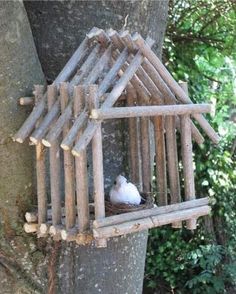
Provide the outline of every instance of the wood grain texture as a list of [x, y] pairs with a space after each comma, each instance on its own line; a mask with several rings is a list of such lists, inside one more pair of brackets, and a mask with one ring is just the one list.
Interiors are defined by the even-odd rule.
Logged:
[[[83, 232], [89, 228], [89, 207], [88, 182], [87, 159], [87, 153], [84, 149], [80, 154], [80, 156], [75, 158], [75, 162], [76, 184], [76, 188], [77, 208], [78, 220], [79, 232]], [[77, 86], [74, 90], [74, 113], [76, 116], [80, 114], [84, 107], [85, 103], [85, 88], [82, 86]], [[77, 139], [79, 139], [84, 129], [80, 129], [77, 134]]]
[[[45, 148], [41, 142], [40, 142], [35, 146], [36, 152], [36, 173], [37, 189], [37, 193], [38, 215], [38, 223], [39, 225], [46, 222], [47, 220], [47, 201], [46, 180], [46, 161], [45, 163], [46, 157], [46, 152]], [[41, 86], [37, 85], [36, 87], [35, 85], [35, 101], [36, 107], [43, 97], [43, 88], [45, 87]], [[40, 124], [40, 120], [37, 121], [36, 126]]]

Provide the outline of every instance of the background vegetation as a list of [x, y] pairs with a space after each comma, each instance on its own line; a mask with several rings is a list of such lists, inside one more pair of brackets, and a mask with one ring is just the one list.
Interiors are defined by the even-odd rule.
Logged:
[[196, 192], [199, 197], [208, 195], [211, 199], [212, 211], [212, 217], [201, 219], [197, 230], [193, 233], [186, 230], [174, 230], [169, 226], [151, 231], [149, 240], [145, 283], [152, 293], [236, 293], [236, 197], [235, 193], [236, 175], [235, 153], [236, 145], [236, 58], [235, 54], [236, 4], [233, 0], [210, 0], [206, 1], [200, 0], [171, 0], [169, 10], [169, 22], [167, 30], [163, 54], [164, 62], [177, 80], [188, 81], [190, 98], [195, 102], [210, 102], [214, 104], [216, 111], [209, 119], [222, 138], [219, 146], [214, 146], [207, 137], [203, 146], [194, 145], [195, 171]]

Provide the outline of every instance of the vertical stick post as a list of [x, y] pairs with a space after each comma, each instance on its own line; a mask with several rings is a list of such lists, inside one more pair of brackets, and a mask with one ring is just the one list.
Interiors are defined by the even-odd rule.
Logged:
[[[52, 222], [53, 226], [56, 226], [61, 224], [61, 197], [60, 188], [60, 150], [59, 145], [57, 140], [51, 144], [51, 148], [49, 150], [50, 172], [51, 197], [52, 211]], [[47, 94], [48, 104], [48, 110], [50, 110], [55, 102], [57, 98], [57, 89], [55, 84], [51, 84], [53, 85], [48, 86]]]
[[158, 205], [163, 206], [167, 205], [168, 204], [167, 199], [167, 189], [166, 168], [166, 152], [165, 147], [164, 126], [164, 117], [162, 116], [156, 116], [153, 121], [154, 125], [155, 142], [156, 156], [156, 176], [158, 197]]
[[[102, 140], [102, 136], [101, 123], [99, 121], [98, 126], [92, 139], [92, 148], [93, 168], [94, 190], [95, 215], [95, 219], [101, 219], [105, 217], [105, 210], [104, 189], [103, 166], [103, 159]], [[98, 89], [97, 85], [90, 85], [89, 88], [89, 95], [90, 109], [95, 109], [99, 107]], [[97, 239], [97, 247], [106, 247], [107, 245], [106, 239]]]
[[[139, 176], [139, 164], [140, 160], [139, 155], [139, 149], [137, 129], [137, 118], [130, 118], [128, 119], [129, 131], [129, 145], [130, 155], [131, 175], [131, 181], [137, 185], [140, 181]], [[130, 106], [134, 106], [137, 98], [137, 95], [135, 90], [131, 85], [127, 85], [127, 105]]]
[[[143, 188], [143, 192], [146, 193], [150, 192], [150, 170], [151, 172], [150, 165], [150, 151], [149, 132], [149, 118], [147, 117], [141, 117], [140, 120], [140, 136], [141, 148], [142, 168], [142, 174]], [[139, 104], [143, 105], [142, 97], [138, 97], [139, 99]]]
[[[67, 230], [72, 229], [75, 225], [76, 216], [75, 199], [74, 173], [74, 158], [71, 153], [70, 151], [65, 151], [64, 149], [64, 169], [65, 201], [65, 214], [66, 214], [65, 218], [66, 228]], [[68, 83], [65, 83], [65, 82], [60, 84], [60, 93], [61, 113], [63, 113], [64, 112], [66, 108], [69, 103], [69, 94]], [[70, 129], [71, 125], [70, 121], [67, 121], [64, 126], [63, 129], [63, 138], [66, 136]]]
[[[166, 116], [166, 137], [167, 157], [167, 161], [169, 180], [170, 190], [171, 200], [171, 204], [181, 202], [180, 189], [179, 177], [178, 164], [177, 143], [176, 145], [175, 121], [175, 116]], [[172, 227], [176, 228], [180, 228], [182, 227], [182, 223], [180, 222], [176, 222], [172, 224]]]
[[[87, 156], [86, 149], [80, 152], [78, 157], [75, 157], [75, 164], [76, 182], [76, 186], [77, 208], [78, 218], [79, 232], [81, 233], [89, 228], [89, 202], [88, 187]], [[83, 86], [78, 86], [74, 88], [74, 114], [76, 118], [82, 111], [85, 105], [85, 90]], [[79, 140], [83, 132], [83, 127], [78, 131], [77, 140]]]
[[[46, 176], [45, 155], [45, 148], [41, 142], [39, 142], [36, 146], [36, 170], [37, 186], [37, 190], [38, 212], [38, 224], [41, 225], [42, 223], [46, 223], [47, 219], [47, 204], [46, 183]], [[43, 88], [45, 87], [36, 84], [35, 89], [35, 105], [37, 106], [38, 102], [39, 104], [42, 98], [43, 100]], [[36, 124], [36, 128], [40, 122], [40, 120], [39, 119], [37, 123]]]
[[[184, 176], [185, 194], [185, 200], [191, 200], [195, 199], [195, 190], [194, 175], [193, 166], [192, 145], [192, 138], [190, 130], [191, 128], [191, 123], [190, 116], [188, 115], [184, 115], [180, 116], [181, 138], [182, 157], [183, 169]], [[197, 219], [191, 219], [186, 221], [186, 224], [187, 228], [191, 230], [196, 229], [197, 221]], [[181, 83], [180, 85], [187, 95], [188, 95], [188, 88], [187, 83]]]

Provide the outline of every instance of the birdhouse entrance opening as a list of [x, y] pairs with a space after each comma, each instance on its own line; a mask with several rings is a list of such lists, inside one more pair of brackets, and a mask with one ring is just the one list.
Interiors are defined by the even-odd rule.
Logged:
[[[39, 237], [50, 235], [54, 238], [69, 241], [75, 241], [79, 244], [86, 244], [95, 239], [97, 247], [105, 247], [108, 238], [168, 224], [179, 229], [185, 220], [187, 229], [195, 229], [197, 218], [210, 213], [207, 198], [197, 199], [195, 194], [192, 149], [192, 138], [199, 144], [203, 143], [203, 137], [192, 120], [197, 120], [199, 124], [215, 144], [219, 141], [218, 137], [203, 115], [211, 110], [211, 106], [207, 104], [193, 104], [185, 90], [173, 78], [152, 50], [153, 41], [149, 38], [145, 41], [138, 33], [132, 36], [126, 31], [120, 34], [113, 30], [105, 31], [95, 28], [89, 33], [53, 83], [44, 93], [43, 86], [35, 86], [35, 105], [30, 115], [14, 137], [15, 141], [21, 143], [28, 137], [35, 146], [36, 158], [37, 189], [38, 209], [36, 213], [26, 213], [25, 231], [37, 233]], [[128, 124], [130, 180], [146, 195], [152, 196], [152, 173], [153, 159], [151, 155], [154, 145], [156, 166], [155, 170], [157, 190], [156, 195], [157, 206], [153, 206], [152, 201], [143, 204], [138, 203], [139, 195], [131, 184], [127, 187], [133, 187], [126, 198], [131, 198], [136, 207], [111, 213], [111, 206], [125, 204], [117, 204], [111, 193], [109, 202], [105, 202], [104, 185], [102, 136], [102, 122], [111, 119], [126, 119]], [[180, 191], [179, 160], [176, 141], [176, 130], [180, 132], [181, 142], [181, 162], [183, 167], [184, 187], [184, 197]], [[90, 143], [92, 148], [92, 162], [93, 196], [89, 197], [87, 158], [87, 148]], [[49, 152], [50, 195], [50, 207], [47, 199], [45, 155]], [[63, 178], [64, 198], [62, 201], [60, 187]], [[116, 102], [122, 100], [125, 105], [117, 107]], [[120, 202], [131, 202], [125, 199]], [[123, 197], [122, 192], [118, 197]]]

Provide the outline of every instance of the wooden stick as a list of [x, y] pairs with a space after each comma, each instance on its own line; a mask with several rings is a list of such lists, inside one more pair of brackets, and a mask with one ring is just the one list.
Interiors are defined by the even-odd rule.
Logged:
[[[186, 103], [193, 103], [190, 99], [174, 79], [165, 67], [151, 49], [139, 34], [136, 34], [133, 38], [134, 41], [144, 55], [152, 64], [159, 73], [163, 79], [170, 88], [178, 97], [181, 102]], [[198, 122], [203, 129], [211, 140], [216, 144], [218, 143], [220, 139], [219, 137], [204, 117], [200, 114], [194, 114], [193, 116]]]
[[[50, 182], [51, 192], [52, 214], [52, 224], [55, 226], [61, 224], [61, 209], [60, 188], [60, 151], [58, 142], [54, 142], [49, 150], [50, 173]], [[48, 87], [47, 93], [48, 97], [48, 110], [50, 111], [53, 106], [54, 104], [55, 106], [55, 102], [57, 95], [57, 91], [56, 86], [53, 84], [49, 86]]]
[[103, 71], [106, 66], [107, 66], [109, 61], [110, 61], [111, 55], [112, 46], [110, 45], [105, 51], [92, 70], [89, 75], [86, 79], [85, 83], [83, 84], [88, 85], [89, 85], [96, 82], [96, 81], [99, 76]]
[[[59, 101], [55, 101], [54, 105], [52, 106], [44, 118], [39, 126], [35, 130], [30, 137], [31, 142], [34, 144], [36, 144], [41, 141], [44, 136], [48, 130], [50, 126], [58, 115], [60, 111]], [[54, 83], [53, 85], [55, 86]]]
[[48, 233], [49, 235], [49, 230], [51, 225], [53, 224], [50, 223], [42, 223], [39, 227], [38, 232], [39, 230], [38, 235], [41, 237], [45, 237]]
[[[38, 217], [38, 222], [39, 226], [42, 223], [46, 222], [47, 218], [47, 203], [46, 182], [46, 175], [45, 154], [45, 149], [41, 142], [39, 142], [36, 146], [36, 172], [37, 190], [37, 194], [38, 212], [39, 210]], [[43, 97], [43, 88], [45, 87], [41, 86], [37, 85], [36, 87], [35, 85], [35, 101], [36, 107]], [[36, 125], [40, 124], [40, 123], [39, 119]]]
[[[120, 68], [125, 61], [128, 55], [127, 50], [124, 50], [120, 55], [117, 60], [113, 66], [107, 74], [104, 79], [101, 83], [99, 87], [98, 92], [99, 97], [101, 97], [107, 90], [120, 69]], [[77, 118], [73, 126], [66, 137], [65, 138], [62, 143], [61, 146], [64, 150], [68, 150], [71, 148], [74, 141], [79, 128], [82, 126], [87, 117], [87, 113], [81, 113], [80, 117]], [[88, 83], [87, 81], [86, 84]], [[90, 138], [89, 141], [91, 140]]]
[[186, 209], [208, 205], [209, 201], [207, 197], [206, 197], [204, 198], [203, 198], [187, 201], [181, 203], [173, 204], [166, 206], [158, 207], [154, 207], [150, 209], [146, 209], [127, 213], [120, 215], [115, 215], [107, 217], [104, 219], [98, 220], [94, 220], [93, 225], [94, 228], [98, 228], [117, 224], [130, 221], [137, 220], [137, 219], [144, 218], [167, 213], [180, 211]]
[[[75, 176], [74, 169], [74, 159], [72, 155], [69, 151], [64, 151], [64, 172], [65, 194], [65, 201], [66, 223], [66, 229], [70, 229], [74, 227], [75, 225], [76, 219], [75, 196], [75, 189], [74, 180]], [[69, 98], [69, 88], [67, 83], [61, 83], [60, 88], [60, 92], [61, 112], [66, 111], [64, 110], [68, 108]], [[64, 138], [70, 129], [71, 125], [69, 121], [65, 124], [64, 123], [63, 132], [63, 136]]]
[[[184, 174], [185, 192], [185, 200], [190, 200], [195, 199], [195, 189], [194, 176], [193, 165], [192, 146], [191, 133], [189, 133], [189, 122], [190, 118], [188, 115], [180, 116], [181, 134], [182, 155], [183, 167]], [[186, 224], [187, 228], [191, 230], [196, 228], [196, 219], [190, 219], [192, 220], [187, 220]], [[185, 92], [188, 96], [188, 86], [186, 82], [182, 82], [180, 83], [179, 83], [181, 87]]]
[[47, 147], [51, 147], [52, 143], [56, 141], [61, 134], [63, 129], [63, 126], [68, 123], [72, 115], [72, 111], [71, 104], [69, 104], [63, 111], [61, 115], [53, 126], [48, 133], [45, 139], [42, 139], [42, 141], [43, 145]]
[[74, 227], [74, 228], [67, 230], [69, 229], [65, 230], [66, 229], [61, 230], [61, 234], [62, 240], [69, 241], [75, 241], [76, 239], [76, 237], [78, 233], [78, 229]]
[[[184, 176], [185, 192], [185, 200], [192, 200], [196, 197], [195, 196], [194, 173], [193, 168], [192, 145], [191, 136], [190, 128], [191, 130], [190, 121], [191, 123], [190, 118], [188, 115], [183, 115], [180, 117], [181, 125], [181, 135], [182, 159]], [[192, 219], [187, 221], [187, 228], [191, 230], [196, 229], [196, 219]]]
[[99, 42], [104, 46], [107, 47], [109, 45], [110, 41], [109, 37], [106, 34], [103, 30], [95, 27], [86, 35], [91, 41], [91, 39], [95, 39]]
[[[158, 72], [157, 72], [153, 66], [149, 61], [145, 59], [143, 66], [152, 79], [156, 85], [158, 87], [165, 97], [167, 97], [169, 101], [169, 104], [176, 104], [177, 102], [176, 98], [162, 79]], [[191, 123], [191, 130], [193, 137], [195, 140], [199, 145], [203, 143], [204, 142], [204, 138], [203, 137], [192, 121]], [[176, 121], [179, 122], [179, 118], [177, 117], [176, 116]]]
[[66, 64], [63, 69], [59, 74], [55, 81], [55, 84], [58, 85], [62, 82], [67, 81], [72, 74], [73, 74], [76, 69], [78, 63], [84, 58], [88, 51], [88, 39], [86, 36], [85, 38], [78, 48]]
[[158, 198], [158, 204], [162, 206], [167, 205], [167, 188], [166, 167], [166, 149], [165, 145], [164, 128], [164, 117], [162, 116], [158, 116], [154, 117], [154, 134], [155, 138], [156, 160], [156, 173], [157, 191], [158, 195], [157, 200]]
[[[107, 65], [110, 58], [111, 50], [111, 46], [109, 46], [104, 53], [86, 79], [84, 85], [88, 85], [95, 82], [101, 73], [104, 69], [106, 65]], [[71, 106], [68, 106], [67, 111], [64, 115], [61, 116], [61, 120], [58, 123], [60, 128], [57, 128], [57, 126], [55, 126], [59, 132], [62, 123], [65, 123], [65, 119], [69, 120], [68, 119], [68, 117], [71, 113]], [[44, 141], [44, 145], [45, 143], [48, 147], [50, 144], [50, 137], [45, 140]], [[76, 128], [77, 133], [78, 132], [78, 124], [76, 124], [77, 127], [73, 129], [74, 132]], [[59, 133], [54, 133], [53, 140], [58, 134]], [[68, 149], [68, 147], [66, 144], [65, 148]], [[56, 131], [54, 130], [53, 130], [54, 132]], [[50, 134], [49, 134], [50, 136], [52, 135]], [[70, 139], [72, 138], [71, 136]]]
[[89, 55], [86, 60], [78, 71], [78, 73], [74, 76], [70, 82], [69, 87], [70, 93], [72, 92], [73, 94], [73, 87], [77, 85], [82, 82], [85, 78], [91, 71], [98, 58], [98, 55], [100, 50], [100, 46], [98, 43], [93, 49]]
[[110, 44], [110, 40], [106, 33], [105, 34], [104, 30], [100, 29], [99, 30], [95, 35], [95, 38], [98, 42], [102, 44], [102, 46], [106, 47]]
[[[105, 218], [105, 202], [104, 189], [103, 166], [103, 162], [102, 143], [102, 139], [101, 122], [98, 126], [92, 139], [92, 149], [93, 169], [94, 191], [95, 214], [95, 219], [101, 219]], [[96, 85], [90, 85], [89, 88], [89, 94], [90, 108], [98, 108], [99, 104], [98, 95], [98, 89]], [[97, 241], [97, 247], [106, 247], [106, 239], [101, 239]]]
[[[176, 100], [175, 97], [166, 85], [159, 74], [155, 69], [151, 63], [145, 58], [142, 64], [137, 71], [137, 75], [140, 79], [146, 86], [152, 95], [152, 99], [156, 101], [158, 104], [162, 104], [161, 99], [162, 101], [162, 93], [166, 98], [167, 96], [171, 102], [175, 104]], [[120, 50], [124, 47], [123, 43], [129, 48], [137, 48], [134, 43], [130, 35], [124, 38], [120, 37], [118, 33], [114, 31], [110, 31], [110, 37], [112, 41]], [[198, 144], [201, 144], [205, 141], [201, 134], [192, 122], [191, 130], [192, 129], [193, 136]], [[135, 76], [131, 81], [135, 88], [140, 88], [140, 82], [136, 81], [137, 78]], [[146, 93], [142, 93], [142, 96], [148, 96], [144, 94]], [[157, 90], [160, 89], [161, 93]], [[147, 101], [149, 99], [144, 99]], [[149, 45], [151, 48], [150, 44]]]
[[[151, 102], [150, 101], [150, 94], [138, 77], [135, 74], [130, 81], [130, 83], [136, 90], [136, 91], [140, 93], [140, 94], [147, 103]], [[123, 64], [122, 68], [119, 72], [118, 74], [121, 78], [124, 72], [128, 67], [128, 66], [127, 62]], [[114, 51], [113, 51], [112, 55], [114, 60], [115, 59], [116, 59], [118, 55], [118, 53]]]
[[154, 216], [136, 220], [111, 226], [109, 226], [93, 229], [93, 234], [95, 238], [109, 238], [136, 232], [144, 230], [169, 224], [175, 222], [180, 222], [188, 219], [192, 216], [195, 218], [209, 214], [211, 210], [209, 206], [205, 205], [205, 206], [196, 207], [196, 208], [187, 209], [175, 212], [168, 213]]
[[37, 232], [38, 228], [38, 224], [36, 223], [25, 223], [23, 229], [24, 227], [24, 231], [27, 233], [33, 233]]
[[[29, 116], [21, 127], [15, 135], [14, 134], [13, 140], [19, 142], [19, 143], [23, 143], [26, 138], [32, 131], [35, 125], [36, 121], [40, 118], [44, 111], [46, 106], [45, 102], [47, 97], [45, 93], [44, 97], [38, 105], [33, 110]], [[86, 37], [79, 47], [72, 56], [63, 69], [59, 74], [54, 83], [57, 86], [62, 82], [67, 80], [74, 71], [77, 65], [84, 57], [87, 52], [88, 48], [87, 47], [88, 40]]]
[[[149, 101], [149, 93], [143, 84], [137, 76], [137, 73], [139, 73], [142, 67], [140, 64], [140, 66], [137, 71], [137, 72], [132, 78], [130, 81], [134, 88], [138, 91], [145, 101]], [[124, 44], [120, 35], [115, 31], [111, 29], [110, 28], [109, 33], [108, 33], [111, 40], [115, 47], [117, 47], [121, 52], [124, 48]], [[153, 40], [149, 39], [147, 39], [149, 46], [152, 46], [154, 42]], [[122, 69], [123, 71], [127, 69], [128, 65], [127, 61], [123, 66]], [[128, 47], [132, 47], [134, 43], [129, 43], [125, 45]], [[133, 55], [132, 56], [130, 55], [128, 59], [129, 63], [132, 61]], [[113, 51], [113, 57], [115, 57], [116, 59], [117, 52]], [[127, 39], [126, 42], [128, 42]]]
[[65, 150], [70, 150], [72, 147], [75, 140], [77, 136], [78, 131], [82, 128], [87, 119], [88, 115], [86, 111], [82, 111], [76, 118], [74, 123], [73, 125], [63, 140], [61, 144], [61, 148]]
[[105, 77], [99, 86], [98, 92], [98, 96], [101, 97], [107, 90], [110, 86], [111, 83], [114, 79], [125, 62], [128, 57], [128, 50], [126, 49], [124, 49], [120, 55], [117, 58], [115, 62], [112, 67], [106, 75]]
[[[138, 145], [139, 147], [137, 128], [137, 118], [130, 118], [128, 122], [129, 124], [129, 144], [130, 156], [131, 176], [131, 181], [134, 183], [139, 183], [139, 165], [140, 159]], [[131, 85], [127, 85], [127, 105], [132, 107], [135, 103], [137, 99], [137, 95], [135, 90]]]
[[[107, 108], [112, 107], [122, 93], [125, 88], [127, 84], [134, 74], [140, 65], [143, 59], [142, 55], [138, 52], [123, 75], [116, 84], [111, 92], [101, 107], [103, 109]], [[81, 137], [76, 143], [71, 153], [75, 156], [79, 156], [80, 152], [81, 151], [85, 149], [88, 144], [91, 140], [97, 128], [99, 123], [91, 122], [88, 126], [84, 133]]]
[[[86, 150], [83, 150], [80, 154], [80, 158], [75, 158], [76, 185], [77, 205], [79, 232], [83, 232], [88, 229], [89, 225], [89, 207], [88, 182], [87, 161], [87, 157]], [[80, 86], [74, 87], [74, 114], [79, 115], [83, 108], [85, 103], [85, 98], [84, 87]], [[83, 130], [80, 129], [77, 135], [77, 139], [79, 139], [81, 135]]]
[[124, 107], [114, 107], [110, 109], [101, 108], [99, 109], [94, 109], [91, 111], [90, 118], [99, 120], [104, 119], [124, 118], [137, 117], [164, 115], [168, 116], [175, 115], [189, 114], [211, 112], [211, 104], [190, 104], [188, 105], [174, 105], [152, 106], [146, 106]]
[[[168, 116], [165, 118], [166, 122], [166, 136], [167, 158], [167, 163], [168, 169], [169, 183], [170, 189], [171, 203], [176, 203], [181, 202], [180, 189], [179, 175], [178, 164], [178, 159], [177, 146], [175, 128], [175, 117], [173, 116]], [[172, 224], [172, 227], [176, 228], [180, 228], [182, 227], [182, 223], [181, 222], [177, 222]], [[170, 107], [174, 107], [173, 105]]]
[[[140, 141], [141, 149], [142, 169], [142, 180], [143, 192], [146, 193], [150, 192], [151, 184], [151, 177], [150, 170], [151, 172], [150, 163], [150, 149], [149, 130], [149, 118], [147, 117], [142, 117], [140, 120]], [[143, 104], [143, 100], [138, 93], [138, 98], [139, 104]]]
[[120, 35], [119, 35], [121, 39], [125, 46], [127, 46], [128, 50], [133, 53], [133, 52], [137, 52], [138, 51], [138, 47], [133, 43], [131, 35], [130, 35], [128, 30], [123, 31]]
[[25, 214], [25, 218], [28, 223], [31, 223], [38, 222], [38, 213], [36, 212], [26, 212]]
[[35, 97], [20, 97], [18, 101], [20, 105], [25, 106], [30, 105], [34, 105], [34, 101], [35, 103], [34, 98]]

